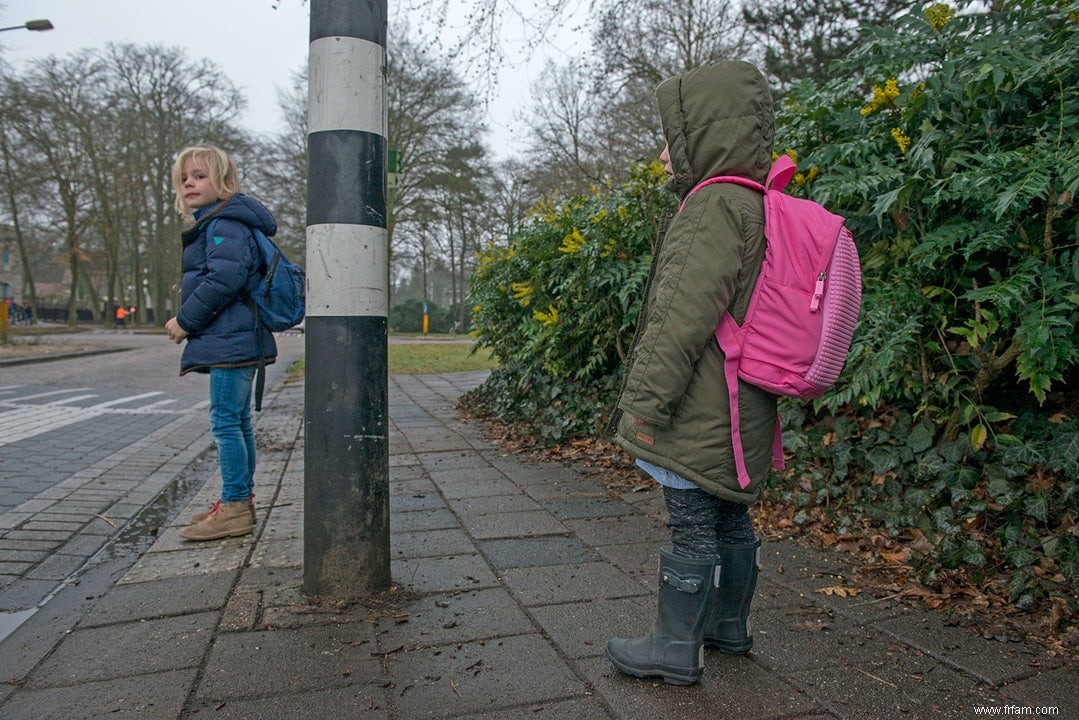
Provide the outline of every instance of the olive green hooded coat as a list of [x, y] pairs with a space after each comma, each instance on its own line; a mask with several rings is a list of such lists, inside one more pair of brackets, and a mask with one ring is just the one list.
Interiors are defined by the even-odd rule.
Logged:
[[682, 475], [709, 493], [747, 505], [756, 500], [769, 469], [776, 418], [776, 397], [741, 381], [739, 388], [741, 428], [746, 467], [753, 482], [744, 490], [738, 484], [732, 447], [729, 401], [723, 369], [723, 355], [712, 333], [727, 310], [740, 322], [763, 261], [765, 244], [762, 194], [754, 190], [727, 183], [712, 184], [686, 197], [698, 182], [717, 175], [739, 175], [763, 183], [771, 166], [774, 124], [772, 98], [765, 79], [751, 64], [728, 60], [700, 67], [659, 84], [656, 95], [674, 174], [668, 186], [686, 204], [673, 218], [656, 245], [636, 337], [626, 367], [623, 389], [612, 420], [616, 442], [634, 456]]

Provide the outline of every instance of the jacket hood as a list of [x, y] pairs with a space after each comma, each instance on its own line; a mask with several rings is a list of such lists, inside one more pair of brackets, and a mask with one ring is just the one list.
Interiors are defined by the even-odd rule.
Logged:
[[196, 221], [196, 227], [201, 227], [211, 219], [224, 218], [235, 220], [248, 226], [257, 228], [263, 232], [266, 236], [271, 237], [276, 233], [277, 224], [271, 213], [261, 202], [254, 198], [237, 192], [228, 199], [219, 204], [199, 209], [194, 214]]
[[663, 133], [668, 145], [674, 176], [667, 187], [681, 199], [701, 180], [720, 175], [737, 175], [764, 183], [771, 165], [774, 128], [772, 96], [765, 79], [753, 65], [740, 61], [722, 61], [699, 67], [659, 83], [656, 93]]

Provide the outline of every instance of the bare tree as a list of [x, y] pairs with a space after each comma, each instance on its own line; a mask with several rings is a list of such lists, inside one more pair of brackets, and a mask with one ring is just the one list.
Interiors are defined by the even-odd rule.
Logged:
[[524, 221], [527, 212], [542, 195], [542, 187], [531, 165], [519, 159], [510, 158], [496, 163], [492, 177], [492, 186], [488, 194], [492, 217], [494, 223], [490, 229], [493, 241], [513, 235]]
[[752, 45], [739, 15], [740, 4], [729, 0], [685, 0], [674, 12], [669, 4], [658, 0], [607, 0], [598, 14], [598, 24], [592, 39], [601, 65], [600, 78], [618, 88], [637, 80], [652, 88], [664, 79], [710, 61], [748, 57], [752, 52]]
[[86, 109], [95, 107], [101, 98], [101, 65], [88, 53], [80, 53], [61, 60], [52, 58], [36, 62], [24, 80], [11, 82], [9, 88], [15, 91], [13, 100], [20, 103], [18, 110], [8, 114], [11, 125], [40, 161], [48, 186], [41, 212], [52, 215], [65, 240], [65, 257], [71, 282], [67, 306], [68, 322], [74, 324], [77, 318], [79, 287], [85, 284], [83, 262], [89, 258], [82, 245], [87, 230], [89, 210], [92, 202], [86, 157], [82, 149], [80, 126], [86, 119]]
[[864, 26], [884, 23], [909, 9], [911, 4], [900, 0], [747, 0], [744, 9], [745, 25], [760, 42], [763, 68], [780, 89], [807, 77], [822, 82], [828, 78], [828, 66], [833, 60], [846, 54], [857, 42]]
[[603, 102], [590, 90], [590, 68], [571, 62], [561, 66], [549, 61], [532, 89], [532, 102], [529, 109], [531, 121], [526, 155], [533, 167], [539, 186], [558, 196], [572, 196], [586, 191], [589, 186], [605, 182], [608, 168], [597, 144], [597, 120], [603, 113]]
[[235, 123], [246, 104], [241, 93], [216, 64], [206, 60], [190, 62], [181, 48], [150, 45], [119, 44], [106, 47], [106, 57], [114, 90], [113, 101], [126, 121], [125, 147], [132, 155], [136, 171], [130, 179], [128, 212], [129, 244], [125, 251], [143, 277], [131, 279], [135, 286], [145, 283], [159, 318], [169, 302], [178, 303], [177, 281], [179, 277], [179, 219], [174, 212], [171, 167], [174, 156], [183, 146], [198, 143], [219, 144], [241, 159], [250, 143]]
[[19, 296], [28, 300], [32, 317], [37, 320], [37, 297], [35, 283], [34, 260], [49, 255], [33, 244], [33, 231], [26, 221], [32, 213], [29, 209], [39, 206], [43, 173], [18, 133], [14, 122], [23, 108], [23, 99], [20, 86], [4, 73], [0, 78], [0, 93], [6, 100], [0, 107], [0, 188], [3, 196], [3, 211], [10, 223], [19, 257], [22, 278]]
[[447, 183], [461, 182], [481, 171], [462, 161], [461, 148], [477, 147], [486, 129], [479, 118], [478, 103], [446, 58], [435, 54], [409, 39], [403, 28], [398, 40], [389, 50], [389, 115], [388, 138], [391, 152], [399, 159], [400, 170], [387, 202], [392, 274], [399, 274], [412, 267], [417, 257], [422, 267], [431, 266], [430, 254], [446, 247], [443, 243], [451, 237], [447, 209], [450, 205], [437, 199], [443, 196]]
[[653, 92], [661, 80], [712, 60], [746, 56], [751, 49], [736, 5], [728, 0], [689, 0], [676, 10], [658, 0], [608, 0], [595, 4], [596, 28], [593, 34], [594, 60], [572, 60], [559, 65], [549, 64], [533, 87], [527, 157], [546, 187], [558, 188], [558, 196], [581, 194], [593, 186], [623, 180], [632, 162], [656, 157], [662, 148]]
[[442, 219], [441, 228], [451, 272], [451, 301], [458, 309], [458, 322], [464, 325], [464, 300], [475, 257], [489, 230], [491, 214], [488, 199], [492, 171], [486, 159], [486, 150], [479, 142], [472, 142], [464, 145], [449, 148], [445, 156], [445, 170], [431, 176], [433, 192], [441, 211]]

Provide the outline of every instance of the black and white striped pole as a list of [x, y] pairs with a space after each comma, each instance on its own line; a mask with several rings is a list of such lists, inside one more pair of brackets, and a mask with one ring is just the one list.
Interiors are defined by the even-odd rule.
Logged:
[[391, 585], [389, 542], [387, 326], [388, 294], [388, 256], [386, 222], [386, 66], [387, 0], [311, 0], [308, 131], [308, 186], [306, 264], [308, 284], [305, 330], [304, 593], [343, 599], [366, 597]]

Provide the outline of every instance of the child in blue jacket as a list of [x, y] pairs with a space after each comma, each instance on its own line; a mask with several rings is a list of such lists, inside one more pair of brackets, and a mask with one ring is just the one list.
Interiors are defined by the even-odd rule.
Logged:
[[257, 520], [253, 503], [256, 448], [251, 417], [252, 382], [261, 356], [267, 364], [273, 362], [278, 351], [272, 334], [256, 321], [250, 294], [262, 275], [261, 258], [251, 227], [256, 227], [271, 237], [278, 227], [270, 211], [255, 199], [239, 193], [238, 170], [230, 158], [220, 148], [194, 146], [181, 150], [172, 168], [177, 210], [195, 224], [183, 233], [181, 304], [178, 314], [165, 324], [170, 339], [177, 343], [187, 341], [181, 360], [181, 375], [192, 371], [210, 374], [210, 426], [217, 445], [222, 482], [221, 498], [207, 512], [194, 515], [189, 526], [179, 531], [182, 539], [206, 540], [252, 533]]

